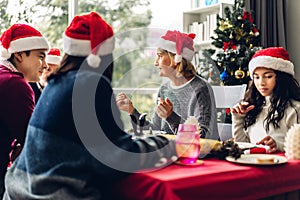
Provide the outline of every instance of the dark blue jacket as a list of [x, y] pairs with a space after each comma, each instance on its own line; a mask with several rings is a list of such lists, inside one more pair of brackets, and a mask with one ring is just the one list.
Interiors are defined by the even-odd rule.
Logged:
[[45, 199], [113, 199], [111, 190], [114, 183], [131, 173], [143, 169], [152, 169], [169, 164], [170, 158], [175, 155], [175, 148], [174, 141], [170, 141], [161, 136], [152, 137], [142, 140], [133, 140], [130, 135], [123, 131], [123, 126], [120, 116], [120, 112], [116, 104], [110, 82], [107, 78], [96, 73], [86, 70], [79, 71], [75, 70], [51, 79], [40, 97], [29, 124], [25, 145], [20, 155], [8, 172], [6, 178], [6, 192], [3, 199]]

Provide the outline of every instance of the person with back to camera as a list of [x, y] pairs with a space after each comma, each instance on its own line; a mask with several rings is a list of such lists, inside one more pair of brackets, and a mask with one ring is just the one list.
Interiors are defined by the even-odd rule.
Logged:
[[259, 51], [254, 54], [249, 63], [249, 67], [250, 75], [253, 80], [245, 94], [243, 101], [237, 104], [231, 109], [233, 120], [233, 128], [234, 140], [238, 142], [248, 142], [270, 146], [269, 152], [284, 151], [284, 144], [286, 133], [293, 124], [299, 123], [300, 112], [300, 91], [299, 84], [294, 77], [294, 66], [290, 59], [288, 52], [283, 47], [270, 47]]
[[96, 12], [75, 16], [63, 35], [64, 54], [59, 70], [49, 77], [47, 86], [44, 90], [34, 111], [28, 127], [26, 141], [22, 152], [7, 173], [5, 180], [6, 188], [3, 199], [91, 199], [115, 199], [113, 185], [130, 173], [143, 169], [153, 170], [171, 163], [176, 155], [174, 140], [169, 140], [162, 136], [155, 136], [144, 139], [133, 140], [131, 135], [123, 131], [123, 126], [111, 85], [113, 66], [114, 33], [110, 25]]
[[0, 40], [1, 44], [0, 49], [0, 128], [0, 198], [2, 197], [4, 186], [4, 177], [8, 166], [18, 155], [25, 140], [27, 126], [35, 105], [34, 100], [34, 94], [28, 82], [37, 82], [44, 69], [47, 67], [45, 60], [49, 45], [45, 37], [37, 30], [31, 26], [26, 24], [15, 24], [2, 33]]
[[[193, 40], [196, 34], [187, 34], [176, 31], [169, 31], [160, 38], [157, 51], [157, 58], [154, 65], [158, 68], [160, 76], [169, 78], [168, 82], [162, 84], [158, 93], [158, 104], [151, 122], [146, 122], [145, 128], [151, 127], [154, 130], [162, 130], [168, 133], [176, 133], [179, 124], [184, 123], [187, 118], [191, 116], [196, 117], [200, 126], [202, 138], [219, 139], [219, 136], [217, 126], [217, 121], [215, 101], [212, 88], [208, 82], [197, 75], [195, 68], [191, 62], [194, 54]], [[119, 93], [117, 96], [117, 104], [120, 109], [129, 113], [132, 118], [138, 119], [140, 114], [134, 106], [129, 98], [123, 93]]]

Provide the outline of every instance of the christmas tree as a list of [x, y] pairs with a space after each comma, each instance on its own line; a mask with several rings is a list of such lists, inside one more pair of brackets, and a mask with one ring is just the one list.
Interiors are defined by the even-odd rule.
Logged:
[[214, 64], [214, 69], [218, 69], [222, 83], [225, 85], [236, 85], [248, 83], [250, 79], [248, 68], [248, 63], [255, 52], [260, 49], [260, 36], [259, 31], [253, 20], [253, 12], [246, 11], [244, 8], [244, 0], [235, 0], [232, 10], [228, 7], [224, 8], [225, 17], [221, 17], [217, 14], [217, 26], [214, 31], [215, 35], [210, 38], [213, 40], [212, 44], [217, 49], [206, 49], [203, 54], [207, 59], [211, 59]]

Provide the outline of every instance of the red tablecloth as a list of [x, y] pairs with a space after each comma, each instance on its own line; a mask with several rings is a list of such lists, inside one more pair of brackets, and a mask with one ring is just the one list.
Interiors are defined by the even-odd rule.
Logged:
[[118, 184], [117, 188], [117, 192], [121, 195], [122, 199], [136, 199], [143, 200], [147, 199], [164, 200], [171, 200], [182, 199], [186, 200], [195, 199], [254, 199], [262, 198], [300, 189], [300, 161], [289, 160], [287, 164], [267, 166], [245, 165], [241, 165], [215, 159], [205, 159], [203, 165], [197, 166], [184, 166], [173, 164], [165, 168], [151, 172], [134, 173]]

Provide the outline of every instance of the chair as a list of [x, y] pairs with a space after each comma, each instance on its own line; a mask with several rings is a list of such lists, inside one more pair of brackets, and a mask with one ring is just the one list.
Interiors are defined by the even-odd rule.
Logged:
[[[232, 107], [242, 99], [243, 99], [246, 89], [247, 86], [248, 85], [244, 84], [242, 85], [222, 86], [212, 86], [213, 91], [215, 96], [216, 107], [219, 108], [230, 108]], [[232, 126], [231, 124], [223, 123], [218, 123], [218, 129], [221, 141], [227, 140], [233, 137], [232, 132]]]

